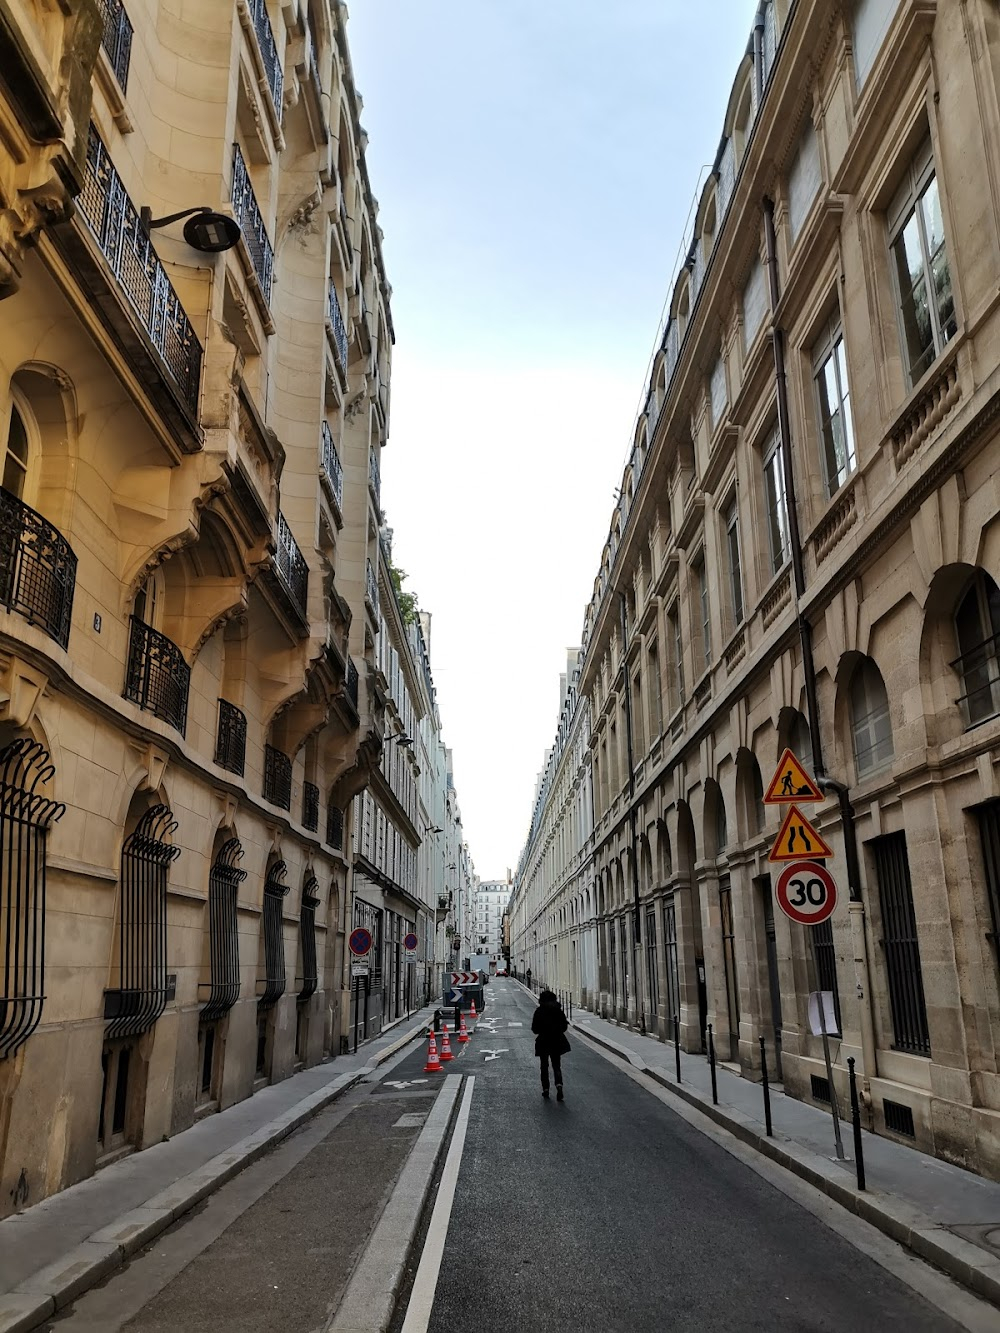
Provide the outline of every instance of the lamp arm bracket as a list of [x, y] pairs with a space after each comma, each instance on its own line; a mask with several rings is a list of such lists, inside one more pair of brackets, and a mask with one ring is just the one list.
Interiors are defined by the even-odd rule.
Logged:
[[213, 211], [208, 205], [186, 209], [164, 217], [153, 219], [151, 211], [148, 207], [143, 206], [140, 211], [140, 219], [143, 226], [147, 231], [165, 226], [181, 219], [198, 213], [205, 214]]

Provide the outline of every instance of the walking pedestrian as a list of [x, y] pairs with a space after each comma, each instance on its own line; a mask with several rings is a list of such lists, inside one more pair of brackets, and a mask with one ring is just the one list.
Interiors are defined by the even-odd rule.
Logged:
[[535, 1052], [540, 1061], [542, 1097], [549, 1098], [550, 1085], [548, 1064], [551, 1060], [557, 1099], [561, 1103], [564, 1099], [561, 1066], [561, 1057], [571, 1049], [566, 1034], [569, 1023], [556, 995], [551, 990], [542, 990], [539, 996], [539, 1002], [532, 1019], [531, 1031], [536, 1035]]
[[532, 973], [530, 966], [526, 969], [526, 983], [529, 990], [531, 989]]

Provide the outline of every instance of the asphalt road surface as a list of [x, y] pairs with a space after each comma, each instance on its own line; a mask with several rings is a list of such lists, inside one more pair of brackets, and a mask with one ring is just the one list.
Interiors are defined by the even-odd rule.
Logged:
[[[861, 1249], [844, 1237], [865, 1226], [828, 1202], [797, 1201], [723, 1146], [642, 1084], [571, 1033], [572, 1051], [563, 1061], [566, 1102], [542, 1099], [530, 1028], [533, 1000], [514, 982], [499, 980], [488, 986], [488, 1007], [474, 1038], [445, 1070], [465, 1076], [449, 1144], [445, 1144], [392, 1326], [393, 1333], [453, 1333], [500, 1329], [528, 1333], [688, 1330], [856, 1330], [902, 1328], [909, 1332], [1000, 1328], [1000, 1317], [881, 1237]], [[100, 1287], [82, 1297], [49, 1326], [62, 1333], [323, 1333], [357, 1265], [404, 1260], [367, 1243], [434, 1102], [444, 1075], [424, 1074], [425, 1047], [421, 1044], [334, 1104], [206, 1201]], [[955, 1299], [925, 1301], [943, 1288]], [[892, 1256], [876, 1263], [879, 1245]]]

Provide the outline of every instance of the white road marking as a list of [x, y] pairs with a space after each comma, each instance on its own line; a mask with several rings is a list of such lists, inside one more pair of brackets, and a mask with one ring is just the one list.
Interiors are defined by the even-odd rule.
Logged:
[[500, 1048], [495, 1050], [484, 1050], [485, 1062], [497, 1059], [501, 1053], [509, 1053], [509, 1048]]
[[410, 1297], [401, 1333], [425, 1333], [429, 1325], [456, 1189], [466, 1135], [475, 1080], [471, 1075], [467, 1080], [453, 1138], [447, 1156], [438, 1193]]
[[403, 1114], [392, 1126], [392, 1128], [410, 1128], [419, 1127], [426, 1119], [428, 1113], [414, 1113]]
[[522, 1027], [524, 1023], [520, 1022], [508, 1022], [507, 1027]]
[[394, 1087], [401, 1090], [414, 1085], [427, 1083], [428, 1079], [420, 1078], [419, 1079], [409, 1080], [384, 1081], [383, 1086]]

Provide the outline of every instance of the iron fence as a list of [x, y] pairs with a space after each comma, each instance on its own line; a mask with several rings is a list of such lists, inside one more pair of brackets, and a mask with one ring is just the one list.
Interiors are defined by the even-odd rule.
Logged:
[[308, 781], [303, 784], [303, 811], [302, 820], [304, 828], [315, 831], [319, 828], [319, 789], [317, 785]]
[[304, 615], [306, 613], [308, 592], [308, 566], [285, 518], [279, 511], [276, 530], [276, 553], [275, 560], [277, 571], [291, 596]]
[[49, 825], [62, 816], [66, 807], [49, 799], [39, 791], [55, 774], [49, 755], [37, 741], [21, 737], [0, 751], [0, 951], [0, 1060], [15, 1054], [38, 1026], [44, 1005], [46, 904], [46, 844]]
[[332, 325], [334, 346], [339, 365], [342, 371], [346, 376], [348, 367], [348, 338], [337, 292], [332, 282], [329, 287], [329, 298], [328, 303], [330, 319]]
[[266, 8], [265, 0], [247, 0], [255, 34], [266, 74], [268, 88], [277, 117], [280, 121], [282, 110], [283, 76], [281, 61]]
[[129, 652], [123, 696], [173, 726], [183, 735], [185, 731], [190, 678], [190, 669], [178, 647], [168, 638], [133, 615], [130, 619], [131, 628]]
[[273, 804], [286, 810], [290, 809], [292, 774], [292, 763], [289, 757], [271, 745], [264, 745], [264, 773], [263, 796]]
[[329, 482], [338, 506], [342, 508], [343, 504], [343, 470], [333, 437], [333, 433], [328, 423], [325, 419], [322, 423], [322, 465]]
[[122, 90], [126, 92], [133, 34], [133, 28], [121, 0], [97, 0], [99, 13], [103, 22], [102, 37], [102, 45], [107, 55]]
[[235, 218], [241, 229], [264, 300], [270, 303], [273, 272], [273, 248], [253, 188], [246, 164], [238, 144], [234, 144], [233, 159], [232, 201]]
[[0, 488], [0, 604], [38, 626], [65, 649], [68, 643], [75, 586], [77, 559], [69, 544], [58, 530], [33, 509], [6, 489]]
[[76, 203], [144, 329], [190, 409], [196, 413], [203, 351], [183, 308], [98, 133], [91, 124], [83, 188]]
[[283, 882], [286, 869], [285, 862], [278, 860], [269, 868], [265, 881], [262, 923], [265, 961], [265, 976], [258, 981], [258, 1012], [265, 1012], [273, 1007], [285, 990], [285, 963], [283, 933], [283, 901], [289, 890], [289, 886]]
[[240, 979], [237, 906], [238, 886], [246, 879], [247, 873], [237, 865], [244, 855], [239, 840], [232, 837], [220, 848], [210, 871], [209, 896], [210, 993], [198, 1016], [203, 1023], [219, 1019], [235, 1005], [240, 993]]
[[215, 763], [226, 770], [242, 776], [245, 770], [245, 760], [247, 725], [246, 715], [239, 708], [220, 697]]
[[106, 1035], [108, 1039], [139, 1035], [150, 1030], [164, 1010], [167, 999], [166, 953], [167, 949], [166, 891], [169, 865], [180, 855], [180, 848], [166, 841], [178, 828], [167, 805], [156, 805], [145, 812], [122, 848], [119, 914], [118, 987], [105, 990]]

